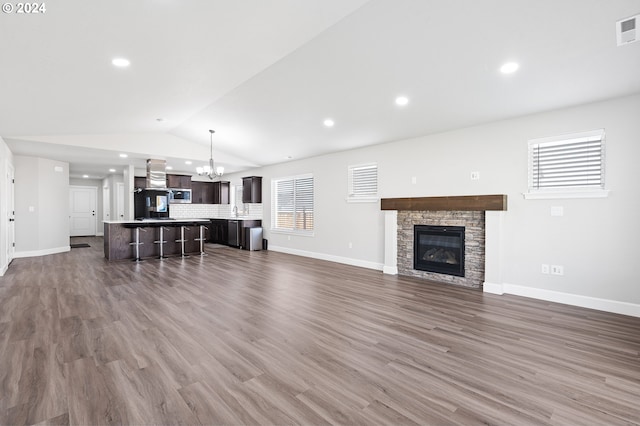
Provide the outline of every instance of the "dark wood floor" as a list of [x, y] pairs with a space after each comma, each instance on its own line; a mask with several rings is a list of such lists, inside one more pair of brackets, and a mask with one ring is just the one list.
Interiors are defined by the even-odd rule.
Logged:
[[640, 319], [511, 296], [496, 296], [409, 278], [386, 276], [380, 272], [272, 252], [250, 252], [227, 248], [211, 249], [208, 257], [109, 263], [103, 259], [101, 239], [80, 239], [93, 247], [40, 258], [16, 259], [0, 282], [0, 424], [408, 424], [552, 424], [557, 425], [640, 424]]

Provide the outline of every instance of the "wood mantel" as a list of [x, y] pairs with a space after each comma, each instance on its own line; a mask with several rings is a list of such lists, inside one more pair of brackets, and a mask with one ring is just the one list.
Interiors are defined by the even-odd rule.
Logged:
[[416, 211], [507, 211], [507, 195], [502, 194], [500, 195], [455, 196], [430, 197], [408, 198], [385, 198], [381, 199], [381, 210]]

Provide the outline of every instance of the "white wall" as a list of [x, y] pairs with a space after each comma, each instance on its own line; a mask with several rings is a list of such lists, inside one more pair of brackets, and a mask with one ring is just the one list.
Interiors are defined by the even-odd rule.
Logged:
[[[379, 167], [379, 189], [382, 198], [488, 194], [508, 194], [508, 210], [504, 216], [504, 260], [501, 275], [503, 283], [530, 292], [554, 292], [633, 304], [640, 309], [640, 290], [635, 262], [640, 233], [637, 217], [640, 206], [640, 180], [635, 175], [640, 154], [640, 95], [621, 98], [468, 128], [256, 169], [243, 174], [263, 176], [263, 209], [265, 233], [270, 248], [382, 269], [383, 262], [384, 217], [379, 203], [365, 204], [347, 203], [347, 165], [377, 162]], [[611, 190], [610, 197], [601, 199], [525, 200], [522, 195], [527, 189], [527, 143], [529, 139], [588, 130], [606, 128], [606, 188]], [[271, 178], [313, 172], [315, 180], [316, 229], [314, 237], [292, 236], [270, 232]], [[564, 276], [542, 275], [541, 263], [564, 265]], [[564, 217], [550, 217], [550, 206], [564, 206]], [[471, 171], [480, 172], [480, 180], [470, 181]], [[231, 180], [242, 175], [231, 175]]]
[[[37, 256], [61, 252], [69, 250], [69, 223], [68, 219], [69, 201], [69, 172], [68, 163], [34, 157], [14, 156], [15, 172], [15, 234], [16, 248], [15, 257]], [[57, 166], [62, 171], [56, 171]]]
[[8, 267], [8, 262], [6, 250], [8, 237], [8, 204], [6, 188], [7, 188], [7, 173], [8, 165], [13, 165], [13, 155], [2, 138], [0, 136], [0, 222], [0, 276], [2, 276]]

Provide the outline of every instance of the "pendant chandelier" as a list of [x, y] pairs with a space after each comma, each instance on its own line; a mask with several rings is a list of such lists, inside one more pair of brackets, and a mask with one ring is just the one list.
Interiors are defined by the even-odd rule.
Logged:
[[215, 167], [214, 162], [213, 156], [213, 152], [212, 137], [215, 132], [214, 130], [209, 130], [210, 134], [210, 155], [209, 164], [202, 167], [197, 167], [196, 169], [198, 176], [206, 176], [212, 180], [223, 175], [224, 171], [224, 167], [221, 166]]

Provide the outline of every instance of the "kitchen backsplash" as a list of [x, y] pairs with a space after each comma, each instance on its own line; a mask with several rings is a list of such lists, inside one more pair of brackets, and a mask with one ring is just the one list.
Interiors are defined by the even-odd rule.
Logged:
[[[231, 204], [171, 204], [169, 208], [170, 217], [177, 219], [206, 218], [217, 218], [228, 219], [233, 217]], [[261, 203], [256, 203], [252, 204], [244, 204], [245, 211], [239, 210], [237, 215], [243, 218], [255, 220], [262, 220], [263, 212]]]

